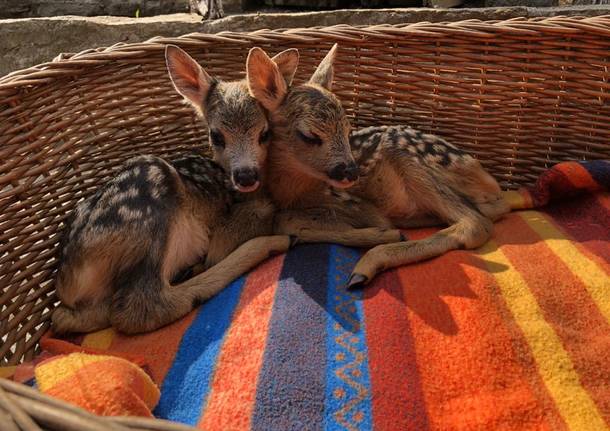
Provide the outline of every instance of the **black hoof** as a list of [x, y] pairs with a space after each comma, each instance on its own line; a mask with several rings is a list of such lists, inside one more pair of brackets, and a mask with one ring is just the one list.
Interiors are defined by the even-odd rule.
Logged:
[[408, 240], [408, 237], [402, 232], [400, 232], [400, 242], [403, 242]]
[[350, 289], [356, 289], [364, 287], [365, 283], [369, 280], [368, 279], [367, 277], [361, 274], [355, 273], [353, 273], [347, 283], [347, 288]]
[[299, 240], [297, 236], [295, 235], [290, 235], [290, 239], [289, 248], [293, 248], [298, 242]]

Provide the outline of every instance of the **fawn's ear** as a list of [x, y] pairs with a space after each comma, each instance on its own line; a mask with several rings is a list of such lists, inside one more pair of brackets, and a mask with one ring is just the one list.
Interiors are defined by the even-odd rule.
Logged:
[[338, 44], [334, 44], [333, 46], [319, 65], [308, 82], [319, 85], [325, 88], [330, 91], [332, 89], [332, 85], [334, 76], [334, 64], [336, 57], [336, 53], [338, 48]]
[[281, 52], [273, 57], [272, 60], [277, 66], [286, 83], [287, 87], [291, 85], [299, 62], [299, 54], [297, 49], [292, 48]]
[[287, 86], [286, 81], [275, 62], [260, 48], [255, 47], [250, 50], [247, 60], [247, 81], [250, 94], [255, 98], [268, 110], [274, 110], [280, 105], [287, 93]]
[[195, 109], [201, 113], [203, 108], [203, 104], [214, 82], [214, 81], [197, 62], [184, 51], [176, 46], [172, 45], [167, 45], [165, 51], [166, 64], [170, 78], [176, 91], [184, 97]]

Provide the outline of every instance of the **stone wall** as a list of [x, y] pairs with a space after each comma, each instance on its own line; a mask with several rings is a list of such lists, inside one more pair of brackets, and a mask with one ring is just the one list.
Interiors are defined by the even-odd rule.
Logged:
[[46, 17], [67, 15], [88, 16], [96, 16], [107, 15], [135, 17], [136, 13], [140, 16], [150, 16], [185, 12], [189, 11], [188, 0], [0, 0], [0, 18]]
[[591, 6], [587, 7], [551, 8], [530, 8], [524, 7], [485, 9], [425, 9], [345, 10], [321, 12], [236, 15], [213, 21], [201, 22], [201, 17], [196, 15], [179, 14], [137, 19], [116, 17], [67, 17], [0, 20], [0, 77], [12, 71], [49, 61], [62, 52], [77, 52], [87, 49], [112, 45], [118, 42], [138, 42], [157, 36], [177, 36], [193, 32], [214, 33], [222, 31], [252, 31], [265, 28], [288, 28], [322, 26], [341, 24], [357, 25], [392, 24], [426, 21], [434, 22], [470, 19], [500, 20], [518, 17], [534, 17], [560, 15], [580, 15], [589, 16], [610, 14], [610, 6]]

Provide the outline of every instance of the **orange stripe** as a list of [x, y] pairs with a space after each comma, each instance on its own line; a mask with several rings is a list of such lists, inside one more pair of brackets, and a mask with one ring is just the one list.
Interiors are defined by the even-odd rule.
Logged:
[[577, 162], [566, 162], [556, 165], [554, 168], [563, 173], [571, 184], [577, 188], [588, 189], [599, 189], [600, 187], [598, 183], [593, 179], [587, 169]]
[[610, 336], [610, 326], [589, 294], [581, 279], [577, 277], [522, 218], [516, 215], [511, 215], [502, 222], [495, 234], [496, 240], [500, 245], [502, 251], [522, 277], [539, 304], [545, 318], [559, 338], [564, 348], [568, 353], [579, 376], [581, 384], [589, 393], [592, 399], [598, 406], [605, 421], [610, 423], [610, 383], [607, 378], [610, 374]]
[[207, 430], [250, 429], [251, 418], [255, 403], [258, 376], [263, 360], [267, 337], [268, 327], [272, 312], [275, 294], [284, 259], [283, 255], [279, 256], [260, 266], [248, 277], [219, 357], [210, 388], [210, 393], [198, 427]]
[[134, 336], [127, 336], [116, 333], [113, 338], [108, 353], [127, 353], [141, 356], [146, 358], [145, 364], [147, 372], [148, 370], [156, 384], [161, 386], [167, 372], [171, 366], [183, 336], [184, 332], [188, 329], [196, 315], [196, 310], [176, 322], [153, 332]]
[[524, 369], [520, 354], [514, 350], [513, 340], [503, 321], [492, 293], [494, 289], [492, 279], [481, 268], [484, 264], [468, 252], [455, 251], [427, 262], [398, 269], [398, 274], [404, 288], [405, 302], [409, 312], [422, 383], [430, 418], [430, 428], [435, 429], [548, 429], [561, 423], [556, 410], [544, 411], [548, 404], [541, 402], [530, 386], [531, 380], [528, 369]]

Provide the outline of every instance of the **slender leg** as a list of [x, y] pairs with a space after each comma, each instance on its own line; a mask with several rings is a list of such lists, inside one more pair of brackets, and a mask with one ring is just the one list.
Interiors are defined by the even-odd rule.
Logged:
[[312, 243], [326, 242], [357, 247], [371, 247], [377, 245], [401, 241], [405, 239], [400, 230], [382, 227], [355, 228], [348, 224], [322, 216], [318, 212], [315, 216], [306, 212], [285, 211], [276, 215], [275, 233], [293, 235], [297, 237], [299, 242]]
[[450, 250], [457, 249], [471, 249], [483, 245], [491, 236], [492, 224], [490, 220], [480, 217], [464, 218], [453, 225], [436, 233], [425, 239], [380, 245], [373, 248], [363, 255], [356, 265], [348, 282], [350, 288], [360, 287], [372, 280], [379, 272], [399, 266], [439, 256]]
[[224, 259], [204, 272], [180, 284], [169, 288], [177, 292], [187, 293], [193, 300], [200, 301], [206, 300], [220, 291], [234, 280], [271, 256], [287, 252], [295, 242], [295, 238], [288, 235], [274, 235], [254, 238], [241, 245]]
[[398, 229], [363, 228], [359, 229], [351, 229], [343, 231], [333, 231], [317, 230], [305, 228], [300, 230], [298, 234], [298, 241], [305, 243], [332, 243], [355, 247], [362, 247], [367, 248], [382, 244], [392, 243], [405, 240], [405, 238]]

